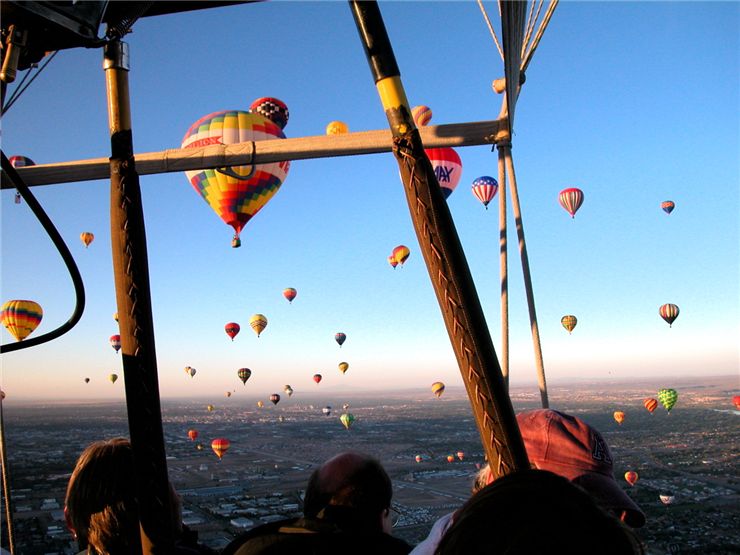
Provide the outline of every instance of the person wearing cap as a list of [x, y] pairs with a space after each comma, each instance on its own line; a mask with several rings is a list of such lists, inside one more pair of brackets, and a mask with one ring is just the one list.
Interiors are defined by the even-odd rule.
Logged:
[[[637, 505], [618, 485], [613, 475], [613, 459], [607, 444], [599, 432], [578, 418], [553, 409], [537, 409], [519, 413], [517, 420], [530, 462], [534, 468], [549, 471], [564, 477], [582, 488], [593, 497], [598, 504], [632, 528], [642, 527], [645, 523], [645, 515]], [[442, 537], [454, 521], [456, 512], [444, 515], [435, 522], [428, 536], [413, 549], [410, 555], [433, 555]], [[494, 480], [487, 464], [477, 473], [473, 493]]]

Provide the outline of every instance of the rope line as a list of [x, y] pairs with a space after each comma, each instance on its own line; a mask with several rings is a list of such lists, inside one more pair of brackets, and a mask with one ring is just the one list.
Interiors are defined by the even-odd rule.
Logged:
[[482, 0], [478, 0], [478, 4], [482, 12], [484, 18], [486, 22], [490, 33], [494, 41], [502, 60], [504, 59], [503, 51], [499, 42], [497, 36], [485, 9], [484, 4], [483, 6]]
[[522, 71], [526, 70], [542, 37], [559, 2], [559, 0], [551, 0], [544, 17], [536, 34], [530, 45], [529, 49], [524, 57], [522, 61]]

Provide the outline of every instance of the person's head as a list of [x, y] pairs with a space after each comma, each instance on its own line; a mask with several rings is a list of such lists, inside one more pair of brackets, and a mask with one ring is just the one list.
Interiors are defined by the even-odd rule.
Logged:
[[122, 438], [93, 442], [81, 454], [69, 480], [65, 502], [65, 516], [68, 526], [78, 541], [80, 548], [90, 548], [93, 553], [119, 553], [134, 554], [140, 552], [140, 539], [138, 511], [135, 496], [135, 491], [133, 450], [128, 440]]
[[589, 555], [596, 553], [607, 555], [630, 555], [644, 553], [641, 545], [632, 532], [614, 517], [600, 508], [590, 495], [564, 478], [548, 471], [525, 469], [508, 475], [496, 480], [472, 496], [459, 511], [437, 547], [435, 555], [480, 555], [494, 553], [513, 555], [535, 555], [557, 553], [567, 553], [571, 555]]
[[530, 462], [538, 469], [547, 470], [571, 480], [591, 494], [600, 506], [610, 511], [631, 527], [642, 527], [645, 523], [645, 515], [638, 506], [619, 486], [614, 478], [613, 469], [613, 460], [607, 444], [599, 432], [578, 418], [550, 409], [539, 409], [519, 413], [517, 420]]
[[382, 530], [389, 532], [389, 512], [392, 494], [392, 485], [389, 477], [378, 460], [363, 454], [352, 452], [344, 452], [328, 460], [312, 473], [308, 483], [304, 501], [304, 516], [311, 518], [320, 517], [327, 509], [342, 508], [350, 509], [355, 517], [355, 524], [365, 529], [377, 531]]

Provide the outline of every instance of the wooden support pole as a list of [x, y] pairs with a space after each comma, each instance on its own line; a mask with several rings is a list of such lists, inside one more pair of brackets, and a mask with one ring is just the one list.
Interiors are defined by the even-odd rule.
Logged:
[[111, 146], [110, 170], [111, 194], [111, 236], [115, 284], [121, 341], [121, 348], [130, 438], [134, 454], [134, 468], [130, 470], [136, 477], [136, 495], [139, 514], [143, 555], [156, 555], [172, 553], [174, 548], [173, 511], [166, 463], [159, 394], [145, 230], [140, 186], [134, 163], [128, 81], [128, 51], [126, 43], [114, 39], [104, 47], [104, 65], [106, 78]]

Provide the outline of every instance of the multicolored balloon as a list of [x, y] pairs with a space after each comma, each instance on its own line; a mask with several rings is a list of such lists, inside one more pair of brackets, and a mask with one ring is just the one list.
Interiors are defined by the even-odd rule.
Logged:
[[445, 385], [443, 382], [437, 381], [439, 382], [434, 382], [431, 387], [431, 389], [434, 395], [438, 398], [442, 395], [445, 389]]
[[570, 334], [577, 325], [577, 318], [573, 315], [566, 315], [561, 318], [561, 324]]
[[212, 441], [211, 446], [212, 449], [219, 459], [220, 461], [224, 455], [230, 447], [230, 441], [225, 438], [217, 438]]
[[36, 329], [40, 323], [43, 317], [43, 311], [40, 305], [34, 301], [26, 300], [11, 300], [4, 303], [0, 309], [0, 321], [11, 334], [15, 337], [17, 341], [22, 341]]
[[329, 416], [331, 413], [331, 406], [326, 406], [322, 408], [322, 413], [327, 416]]
[[646, 398], [643, 402], [645, 408], [651, 413], [653, 413], [656, 409], [658, 405], [658, 401], [656, 399], [652, 398]]
[[673, 323], [679, 315], [680, 311], [678, 306], [674, 304], [669, 303], [662, 305], [659, 309], [659, 313], [662, 318], [668, 323], [671, 328]]
[[472, 193], [483, 204], [486, 209], [491, 200], [495, 197], [498, 189], [498, 183], [493, 177], [487, 176], [483, 176], [474, 180], [472, 184]]
[[317, 385], [319, 383], [322, 381], [322, 375], [318, 373], [313, 375], [313, 379]]
[[625, 473], [624, 477], [626, 481], [631, 485], [629, 486], [634, 486], [637, 481], [638, 481], [639, 477], [637, 472], [633, 471], [630, 470]]
[[740, 395], [735, 395], [737, 396], [733, 396], [733, 403], [736, 409], [739, 410], [740, 410]]
[[118, 375], [114, 373], [111, 373], [108, 377], [109, 381], [113, 384], [117, 381], [118, 377]]
[[207, 407], [206, 406], [208, 412], [213, 412], [215, 409], [214, 405], [210, 404], [208, 404]]
[[240, 380], [241, 380], [243, 384], [246, 384], [246, 381], [250, 378], [252, 373], [250, 369], [248, 368], [241, 368], [237, 371], [237, 375]]
[[118, 353], [121, 348], [121, 339], [120, 335], [116, 334], [111, 336], [110, 335], [109, 342], [110, 344], [113, 349]]
[[264, 406], [263, 400], [262, 402], [261, 400], [257, 402], [257, 407], [259, 408], [263, 408]]
[[440, 185], [443, 196], [446, 200], [458, 185], [462, 174], [462, 162], [455, 150], [449, 147], [436, 148], [424, 149], [433, 167], [436, 178]]
[[344, 413], [340, 416], [340, 420], [344, 427], [348, 430], [349, 430], [355, 420], [355, 416], [350, 413]]
[[393, 255], [392, 254], [388, 256], [388, 261], [391, 266], [395, 269], [398, 264], [398, 263]]
[[279, 394], [275, 393], [273, 395], [272, 393], [269, 399], [274, 405], [277, 405], [279, 403], [280, 399], [281, 398]]
[[623, 411], [615, 411], [613, 414], [614, 420], [620, 425], [622, 424], [625, 419], [626, 415]]
[[295, 288], [289, 287], [290, 288], [285, 288], [283, 291], [283, 295], [292, 305], [292, 301], [296, 298], [297, 294], [297, 290]]
[[282, 129], [286, 128], [289, 118], [289, 111], [287, 105], [279, 99], [271, 97], [261, 97], [252, 102], [249, 108], [249, 112], [263, 116], [277, 125]]
[[190, 376], [192, 379], [197, 372], [198, 371], [194, 368], [190, 366], [186, 366], [184, 370], [186, 374]]
[[584, 195], [583, 191], [577, 188], [566, 188], [559, 193], [559, 200], [560, 204], [573, 218], [582, 204], [584, 199]]
[[9, 158], [9, 161], [12, 167], [17, 168], [32, 166], [36, 165], [33, 160], [25, 156], [16, 155]]
[[90, 232], [83, 232], [80, 234], [80, 238], [82, 242], [85, 246], [86, 248], [93, 242], [94, 238], [94, 234]]
[[675, 203], [673, 201], [667, 200], [668, 201], [663, 201], [661, 204], [661, 209], [667, 213], [667, 214], [671, 214], [675, 207]]
[[417, 463], [421, 463], [423, 459], [422, 455], [417, 455], [415, 456], [415, 460]]
[[240, 331], [240, 325], [234, 322], [230, 322], [225, 325], [225, 332], [231, 339], [233, 341], [235, 337]]
[[285, 385], [284, 388], [284, 392], [289, 396], [287, 397], [291, 397], [294, 391], [292, 387], [289, 385]]
[[659, 498], [662, 503], [667, 506], [673, 503], [675, 499], [675, 496], [671, 494], [659, 494]]
[[326, 135], [345, 134], [349, 132], [348, 125], [341, 121], [331, 121], [326, 128]]
[[[193, 187], [225, 223], [233, 227], [235, 233], [232, 242], [233, 248], [240, 245], [240, 232], [250, 219], [256, 215], [276, 193], [287, 176], [290, 161], [272, 163], [186, 171], [186, 176]], [[188, 130], [183, 139], [182, 148], [193, 148], [211, 145], [224, 145], [255, 141], [286, 138], [279, 126], [262, 115], [236, 110], [211, 113], [195, 122]]]
[[338, 365], [338, 367], [342, 374], [345, 374], [349, 367], [349, 364], [346, 362], [340, 362]]
[[464, 452], [462, 451], [458, 451], [456, 454], [458, 459], [461, 461], [465, 460], [464, 459]]
[[397, 264], [403, 266], [406, 261], [410, 255], [410, 250], [404, 245], [399, 245], [392, 250], [392, 255]]
[[187, 434], [191, 441], [193, 441], [197, 438], [199, 434], [197, 430], [193, 429], [189, 429], [191, 430], [188, 430]]
[[259, 314], [254, 314], [250, 319], [250, 325], [254, 331], [257, 335], [259, 337], [261, 333], [266, 327], [268, 322], [266, 316]]
[[658, 395], [658, 399], [660, 402], [669, 413], [677, 401], [678, 395], [676, 389], [664, 388], [659, 390]]
[[335, 334], [335, 341], [339, 344], [340, 348], [346, 340], [346, 334], [341, 332], [339, 332]]
[[427, 106], [423, 105], [419, 105], [412, 108], [411, 113], [413, 119], [417, 127], [422, 127], [428, 125], [432, 118], [432, 110]]
[[450, 463], [454, 462], [455, 460], [455, 456], [450, 454], [450, 455], [447, 456], [447, 462]]

